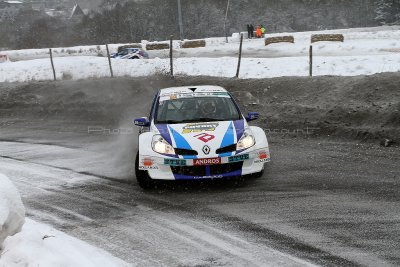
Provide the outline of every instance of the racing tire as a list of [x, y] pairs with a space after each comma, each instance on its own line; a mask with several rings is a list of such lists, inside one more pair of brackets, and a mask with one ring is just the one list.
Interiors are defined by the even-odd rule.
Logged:
[[139, 169], [139, 151], [136, 156], [135, 165], [135, 173], [137, 181], [139, 185], [142, 189], [147, 190], [154, 189], [155, 187], [155, 181], [149, 176], [148, 171], [140, 170]]
[[254, 179], [261, 178], [263, 176], [264, 172], [265, 169], [264, 169], [261, 171], [250, 175], [251, 178], [256, 178]]

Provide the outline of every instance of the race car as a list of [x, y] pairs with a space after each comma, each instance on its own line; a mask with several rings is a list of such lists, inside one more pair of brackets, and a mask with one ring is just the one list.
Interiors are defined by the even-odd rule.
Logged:
[[120, 51], [120, 52], [112, 54], [110, 57], [112, 58], [121, 59], [148, 59], [149, 57], [148, 53], [142, 49], [138, 48], [125, 48]]
[[138, 183], [143, 189], [153, 188], [155, 180], [180, 180], [213, 179], [249, 175], [261, 177], [264, 170], [264, 163], [270, 161], [269, 146], [265, 132], [259, 127], [249, 126], [248, 122], [259, 118], [259, 113], [251, 112], [244, 116], [230, 93], [222, 87], [214, 86], [194, 86], [192, 87], [177, 87], [161, 89], [154, 97], [149, 117], [143, 117], [134, 120], [134, 124], [141, 127], [139, 131], [138, 151], [136, 156], [135, 171]]

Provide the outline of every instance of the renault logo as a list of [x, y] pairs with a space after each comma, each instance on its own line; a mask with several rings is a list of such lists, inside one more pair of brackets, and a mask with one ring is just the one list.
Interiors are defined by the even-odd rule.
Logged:
[[205, 145], [202, 150], [204, 154], [208, 155], [209, 154], [211, 149], [210, 148], [209, 146]]

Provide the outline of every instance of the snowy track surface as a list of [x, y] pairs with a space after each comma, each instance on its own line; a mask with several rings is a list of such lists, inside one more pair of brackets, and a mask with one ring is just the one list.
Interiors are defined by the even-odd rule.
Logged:
[[[400, 248], [399, 162], [400, 158], [399, 147], [382, 148], [374, 143], [348, 141], [324, 136], [318, 138], [270, 136], [273, 161], [262, 178], [243, 181], [225, 181], [194, 183], [167, 183], [153, 191], [145, 192], [136, 184], [132, 170], [137, 145], [135, 134], [121, 129], [131, 129], [132, 118], [147, 114], [148, 106], [155, 89], [176, 82], [169, 79], [149, 81], [114, 79], [111, 86], [109, 80], [11, 85], [3, 84], [1, 88], [0, 171], [10, 177], [21, 192], [29, 218], [52, 225], [58, 229], [107, 251], [129, 263], [135, 263], [139, 266], [333, 266], [398, 266], [400, 262], [398, 252]], [[275, 99], [289, 111], [292, 106], [271, 87], [260, 101]], [[304, 106], [312, 89], [306, 85], [307, 81], [298, 79], [297, 92], [302, 92], [303, 97], [296, 97]], [[196, 83], [218, 83], [212, 78], [200, 78], [185, 82]], [[104, 133], [88, 134], [88, 126], [103, 127]], [[335, 111], [349, 108], [342, 102], [337, 100]], [[242, 86], [243, 93], [249, 93], [253, 88]], [[245, 95], [238, 98], [243, 105], [248, 100]], [[362, 78], [348, 79], [350, 83], [358, 83]], [[322, 78], [309, 81], [316, 84], [323, 83]], [[322, 90], [315, 86], [317, 98]], [[290, 119], [290, 114], [284, 114], [282, 119]], [[379, 105], [372, 94], [367, 97], [372, 99]], [[110, 129], [119, 130], [108, 135]], [[341, 90], [333, 92], [339, 96]], [[264, 117], [257, 122], [264, 123]]]
[[[309, 76], [309, 58], [308, 54], [311, 35], [315, 33], [343, 33], [345, 37], [345, 43], [329, 42], [321, 42], [313, 44], [314, 58], [313, 76], [330, 75], [351, 76], [360, 75], [368, 75], [385, 72], [400, 72], [400, 26], [368, 28], [327, 31], [273, 34], [271, 36], [288, 35], [295, 36], [295, 44], [283, 43], [264, 46], [263, 39], [245, 40], [243, 46], [243, 59], [239, 78], [264, 78], [288, 76]], [[233, 77], [236, 73], [238, 49], [238, 39], [230, 38], [230, 42], [226, 44], [224, 38], [208, 38], [206, 48], [179, 49], [175, 43], [174, 60], [174, 66], [175, 74], [193, 76], [202, 75], [222, 77]], [[105, 77], [110, 77], [108, 61], [104, 56], [104, 46], [81, 46], [83, 47], [60, 48], [54, 49], [55, 57], [54, 61], [57, 79], [63, 80]], [[13, 62], [0, 63], [0, 82], [17, 82], [47, 80], [53, 80], [53, 75], [47, 49], [33, 49], [27, 50], [4, 51]], [[115, 76], [124, 77], [139, 77], [169, 72], [169, 50], [150, 51], [151, 59], [147, 60], [121, 60], [111, 59]], [[112, 45], [111, 49], [116, 50], [119, 45]]]

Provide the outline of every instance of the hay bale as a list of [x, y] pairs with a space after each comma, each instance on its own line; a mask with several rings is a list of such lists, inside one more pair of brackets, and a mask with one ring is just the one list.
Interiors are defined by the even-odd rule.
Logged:
[[142, 48], [142, 44], [138, 43], [134, 43], [130, 44], [121, 46], [118, 47], [118, 53], [122, 51], [123, 49], [128, 48]]
[[313, 43], [323, 41], [329, 41], [340, 42], [344, 42], [344, 38], [343, 34], [313, 34], [311, 37], [311, 43]]
[[146, 50], [158, 50], [169, 49], [170, 47], [169, 43], [148, 43], [146, 46]]
[[279, 36], [277, 37], [271, 37], [265, 38], [265, 46], [266, 46], [273, 43], [278, 43], [285, 42], [294, 43], [294, 37], [292, 36]]
[[192, 48], [205, 47], [206, 45], [206, 41], [204, 40], [188, 40], [190, 41], [185, 41], [181, 43], [181, 48]]

